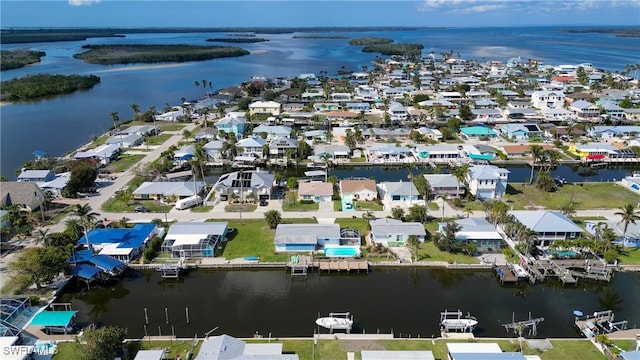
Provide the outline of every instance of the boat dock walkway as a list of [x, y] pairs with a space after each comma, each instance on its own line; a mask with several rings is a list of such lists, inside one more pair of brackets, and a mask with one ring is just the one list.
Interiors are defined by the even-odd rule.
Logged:
[[608, 337], [612, 339], [626, 339], [636, 337], [640, 335], [640, 329], [634, 328], [629, 330], [627, 320], [615, 321], [615, 316], [612, 310], [603, 311], [595, 312], [591, 315], [579, 316], [575, 317], [575, 324], [582, 334], [588, 338], [592, 338], [599, 334], [607, 334]]
[[369, 269], [369, 265], [366, 260], [348, 259], [323, 260], [315, 259], [310, 256], [298, 255], [293, 255], [287, 263], [287, 268], [291, 270], [292, 277], [295, 276], [306, 276], [309, 271], [315, 269], [328, 272], [342, 272], [344, 271], [349, 272], [354, 271], [358, 272], [362, 271], [366, 273]]
[[519, 280], [507, 265], [498, 265], [493, 268], [498, 276], [501, 283], [515, 283]]
[[540, 260], [530, 259], [530, 261], [522, 261], [521, 266], [528, 272], [530, 282], [533, 283], [545, 280], [550, 277], [555, 277], [564, 284], [577, 284], [579, 279], [587, 279], [597, 281], [611, 281], [613, 273], [613, 269], [606, 264], [598, 260], [570, 259], [566, 259]]

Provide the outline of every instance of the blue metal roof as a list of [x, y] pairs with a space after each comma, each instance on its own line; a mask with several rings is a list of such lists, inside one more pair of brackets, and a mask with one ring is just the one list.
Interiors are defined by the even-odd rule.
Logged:
[[75, 263], [79, 263], [88, 262], [93, 256], [93, 251], [89, 249], [87, 249], [83, 250], [75, 251], [73, 255], [71, 256], [67, 262], [71, 264]]
[[[137, 224], [132, 228], [114, 228], [94, 229], [89, 232], [89, 239], [92, 244], [110, 244], [119, 243], [118, 248], [140, 248], [144, 242], [149, 236], [156, 226], [155, 224]], [[76, 243], [79, 245], [86, 245], [86, 239], [84, 236]]]
[[108, 271], [112, 271], [120, 266], [122, 266], [125, 264], [123, 262], [114, 258], [110, 256], [104, 255], [95, 255], [89, 262], [102, 270]]
[[85, 264], [79, 264], [71, 269], [71, 274], [75, 275], [85, 280], [93, 280], [100, 274], [101, 270], [98, 268], [91, 265]]

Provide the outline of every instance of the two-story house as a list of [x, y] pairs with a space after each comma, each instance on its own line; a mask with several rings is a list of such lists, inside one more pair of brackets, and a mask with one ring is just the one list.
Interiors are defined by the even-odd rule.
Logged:
[[244, 134], [246, 128], [247, 122], [244, 112], [229, 112], [221, 119], [216, 123], [216, 127], [219, 131], [223, 131], [226, 133], [234, 133], [238, 137]]
[[564, 107], [565, 96], [563, 92], [559, 91], [536, 91], [531, 95], [531, 99], [533, 106], [539, 109], [555, 108]]
[[470, 193], [475, 196], [478, 200], [499, 199], [503, 197], [506, 192], [509, 170], [492, 165], [477, 165], [470, 167], [467, 176], [467, 181]]
[[277, 102], [271, 101], [257, 101], [249, 104], [249, 111], [251, 115], [256, 114], [270, 114], [275, 116], [280, 115], [281, 111], [281, 104]]
[[236, 148], [238, 149], [238, 153], [245, 156], [249, 155], [250, 156], [254, 156], [258, 158], [263, 158], [264, 154], [264, 146], [266, 142], [264, 139], [257, 137], [248, 138], [242, 139], [236, 143]]

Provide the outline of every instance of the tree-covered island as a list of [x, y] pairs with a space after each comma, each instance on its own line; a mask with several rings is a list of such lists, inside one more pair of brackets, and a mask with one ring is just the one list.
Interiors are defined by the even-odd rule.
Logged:
[[362, 48], [362, 52], [368, 52], [379, 53], [383, 55], [420, 55], [422, 50], [425, 47], [421, 44], [417, 44], [407, 43], [405, 44], [378, 44], [366, 46]]
[[390, 44], [394, 42], [394, 40], [392, 39], [380, 37], [363, 37], [361, 38], [356, 38], [349, 41], [349, 45], [367, 45], [386, 44]]
[[0, 82], [1, 86], [0, 100], [5, 101], [14, 101], [29, 100], [50, 96], [71, 93], [78, 90], [86, 90], [91, 88], [100, 82], [100, 77], [93, 75], [84, 76], [75, 74], [71, 75], [35, 74]]
[[213, 42], [234, 43], [251, 43], [264, 42], [269, 41], [268, 39], [255, 37], [228, 37], [226, 38], [210, 38], [206, 39], [206, 42]]
[[348, 36], [334, 35], [295, 35], [291, 37], [293, 38], [291, 39], [349, 39], [349, 37]]
[[24, 49], [18, 49], [16, 50], [0, 50], [0, 70], [2, 71], [16, 69], [29, 65], [40, 62], [42, 57], [46, 56], [46, 53], [42, 51], [36, 51]]
[[125, 44], [121, 45], [83, 45], [84, 52], [75, 54], [74, 58], [80, 59], [88, 63], [108, 65], [115, 64], [146, 63], [175, 62], [200, 61], [226, 57], [237, 57], [251, 54], [246, 50], [238, 47], [218, 46], [174, 45], [150, 45]]

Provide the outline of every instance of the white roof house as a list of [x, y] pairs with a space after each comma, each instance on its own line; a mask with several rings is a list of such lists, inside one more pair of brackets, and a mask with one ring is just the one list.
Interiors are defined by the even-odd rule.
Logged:
[[400, 220], [388, 218], [370, 220], [371, 232], [371, 241], [375, 243], [380, 243], [389, 246], [404, 246], [411, 235], [417, 236], [418, 241], [423, 242], [426, 235], [424, 225], [416, 222], [404, 222]]
[[180, 198], [188, 197], [199, 194], [204, 186], [204, 182], [200, 181], [187, 181], [183, 182], [145, 182], [142, 184], [132, 193], [135, 198], [147, 199], [152, 198], [160, 198], [170, 196], [174, 196]]
[[274, 115], [279, 115], [281, 111], [281, 104], [277, 102], [271, 101], [257, 101], [249, 104], [249, 108], [250, 114], [266, 113]]
[[161, 360], [165, 358], [166, 352], [165, 350], [139, 350], [136, 354], [134, 360]]
[[136, 146], [142, 144], [143, 140], [142, 136], [136, 133], [125, 134], [124, 133], [120, 134], [117, 134], [110, 137], [104, 142], [107, 144], [119, 144], [124, 148], [128, 148]]
[[502, 353], [502, 349], [500, 347], [497, 343], [448, 343], [446, 344], [449, 354], [459, 353]]
[[314, 251], [319, 247], [323, 247], [328, 244], [340, 245], [340, 224], [279, 224], [276, 229], [274, 240], [275, 248], [277, 252], [308, 251]]
[[36, 170], [22, 169], [21, 173], [17, 176], [17, 181], [40, 182], [47, 182], [55, 179], [56, 175], [52, 170]]
[[223, 201], [228, 200], [234, 194], [241, 196], [245, 199], [251, 194], [257, 199], [266, 199], [270, 198], [271, 190], [274, 185], [275, 175], [265, 171], [251, 170], [252, 171], [234, 172], [224, 174], [220, 177], [214, 186], [215, 189]]
[[94, 159], [99, 160], [103, 164], [107, 164], [119, 154], [121, 150], [120, 144], [105, 144], [95, 148], [84, 151], [79, 151], [74, 155], [74, 159]]
[[169, 252], [176, 256], [184, 255], [190, 257], [213, 257], [215, 254], [215, 249], [218, 243], [224, 241], [227, 233], [227, 222], [179, 222], [171, 225], [162, 245], [163, 251]]
[[406, 202], [410, 205], [414, 203], [418, 200], [419, 194], [417, 189], [413, 183], [409, 181], [399, 181], [397, 182], [382, 182], [377, 184], [379, 196], [383, 201], [394, 203], [399, 201]]

